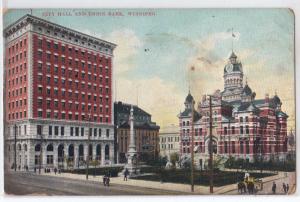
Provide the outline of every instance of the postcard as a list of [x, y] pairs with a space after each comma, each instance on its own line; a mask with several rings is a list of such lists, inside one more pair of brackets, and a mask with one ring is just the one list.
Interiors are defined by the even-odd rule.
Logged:
[[224, 195], [288, 195], [296, 192], [295, 74], [295, 19], [293, 11], [287, 8], [262, 9], [248, 8], [146, 9], [7, 9], [3, 17], [4, 81], [3, 85], [4, 121], [4, 186], [6, 194], [19, 195]]

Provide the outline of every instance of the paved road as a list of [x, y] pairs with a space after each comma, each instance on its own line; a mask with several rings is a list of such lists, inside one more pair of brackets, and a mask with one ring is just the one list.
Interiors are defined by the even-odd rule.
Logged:
[[111, 183], [110, 187], [103, 186], [101, 183], [89, 181], [64, 178], [60, 178], [29, 173], [21, 172], [11, 173], [5, 175], [5, 191], [7, 194], [24, 195], [179, 195], [185, 193], [178, 191], [178, 192], [162, 190], [158, 189], [153, 189], [133, 186], [119, 185]]

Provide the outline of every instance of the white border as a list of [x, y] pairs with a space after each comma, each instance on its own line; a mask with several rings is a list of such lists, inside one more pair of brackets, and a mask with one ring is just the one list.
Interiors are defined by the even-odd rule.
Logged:
[[[82, 0], [67, 0], [63, 1], [59, 0], [44, 1], [28, 0], [3, 0], [2, 4], [2, 8], [29, 8], [93, 8], [149, 8], [147, 7], [156, 8], [237, 8], [241, 7], [254, 8], [270, 8], [281, 7], [290, 8], [295, 12], [296, 33], [295, 40], [296, 38], [295, 49], [297, 54], [300, 47], [299, 37], [300, 39], [300, 24], [298, 19], [300, 15], [300, 0], [250, 0], [246, 1], [238, 0], [179, 0], [176, 1], [172, 0], [114, 0], [107, 1], [103, 0], [84, 0], [84, 4], [82, 4]], [[145, 202], [156, 200], [163, 201], [170, 199], [174, 201], [191, 200], [195, 201], [204, 200], [205, 202], [214, 201], [228, 201], [233, 199], [247, 201], [253, 200], [260, 201], [281, 201], [285, 200], [294, 201], [299, 200], [299, 186], [297, 186], [297, 191], [295, 195], [286, 197], [282, 196], [261, 196], [257, 197], [225, 196], [200, 196], [196, 197], [190, 196], [178, 196], [158, 197], [121, 197], [89, 197], [89, 200], [95, 201], [104, 200], [115, 201], [120, 200], [134, 202], [142, 199]], [[0, 179], [0, 186], [2, 195], [1, 199], [12, 201], [39, 201], [41, 197], [16, 197], [5, 195], [3, 195], [3, 178]], [[80, 201], [87, 198], [77, 197], [48, 197], [43, 199], [47, 201], [61, 199], [66, 200]], [[299, 69], [300, 63], [296, 53], [296, 75], [295, 74], [296, 86], [300, 86], [298, 78], [300, 71]], [[0, 124], [0, 130], [2, 134], [0, 138], [1, 154], [3, 154], [3, 124]], [[299, 106], [300, 87], [296, 88], [296, 106]], [[0, 173], [3, 177], [3, 155], [0, 155]], [[299, 183], [299, 155], [297, 157], [297, 183]], [[0, 83], [3, 84], [3, 68], [0, 67]], [[3, 67], [3, 48], [0, 48], [0, 59]], [[0, 118], [1, 123], [3, 123], [3, 105], [1, 105], [0, 110], [1, 117]], [[3, 35], [0, 33], [0, 45], [3, 47]], [[296, 124], [296, 134], [299, 134], [299, 120]], [[300, 114], [299, 107], [296, 107], [296, 115]], [[3, 88], [0, 92], [0, 97], [3, 98]], [[0, 25], [2, 29], [2, 18], [0, 18]], [[297, 153], [299, 154], [299, 146], [297, 146]], [[299, 142], [299, 137], [297, 137], [297, 142]]]

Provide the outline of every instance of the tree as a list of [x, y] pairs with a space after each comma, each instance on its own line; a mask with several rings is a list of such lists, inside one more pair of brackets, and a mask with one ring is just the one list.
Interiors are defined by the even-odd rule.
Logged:
[[171, 154], [170, 157], [170, 162], [174, 165], [172, 166], [176, 166], [176, 162], [180, 161], [179, 160], [179, 156], [178, 153], [175, 152]]

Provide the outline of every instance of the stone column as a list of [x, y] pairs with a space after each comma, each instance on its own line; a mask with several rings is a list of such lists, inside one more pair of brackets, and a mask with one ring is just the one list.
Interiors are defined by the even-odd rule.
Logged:
[[89, 145], [87, 143], [85, 144], [84, 145], [84, 159], [86, 162], [89, 152], [88, 154], [89, 150], [88, 149]]
[[74, 144], [74, 168], [78, 168], [79, 158], [79, 146], [76, 144]]
[[110, 147], [109, 150], [110, 154], [109, 152], [109, 159], [112, 165], [113, 163], [114, 165], [114, 143], [113, 142], [108, 146]]
[[101, 145], [101, 165], [104, 166], [105, 158], [105, 145], [107, 144], [104, 143], [102, 144]]
[[64, 144], [64, 168], [67, 169], [68, 169], [68, 167], [67, 163], [69, 155], [68, 152], [68, 147], [69, 145], [68, 144]]
[[53, 143], [53, 159], [54, 163], [53, 161], [54, 167], [54, 168], [58, 168], [58, 145], [55, 143]]
[[48, 167], [47, 166], [47, 145], [48, 144], [44, 143], [42, 145], [42, 168]]

